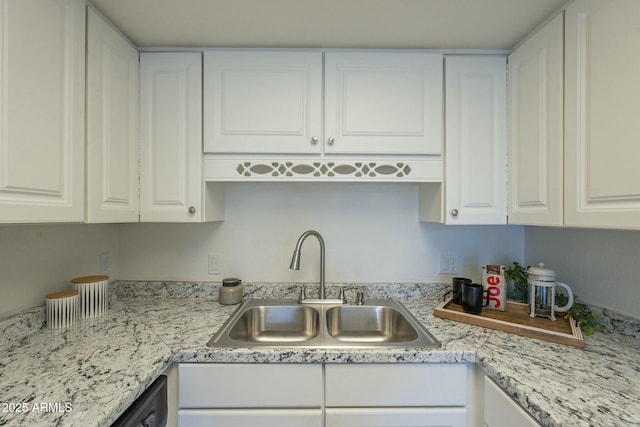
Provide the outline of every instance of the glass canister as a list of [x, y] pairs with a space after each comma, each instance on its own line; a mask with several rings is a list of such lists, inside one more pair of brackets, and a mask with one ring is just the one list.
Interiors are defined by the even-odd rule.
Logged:
[[225, 278], [219, 290], [219, 300], [220, 304], [227, 305], [232, 305], [241, 303], [243, 298], [243, 287], [241, 279], [237, 278]]

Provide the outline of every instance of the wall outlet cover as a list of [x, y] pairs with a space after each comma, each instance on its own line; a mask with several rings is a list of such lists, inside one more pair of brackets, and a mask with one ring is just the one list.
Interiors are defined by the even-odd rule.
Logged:
[[439, 273], [445, 275], [454, 275], [460, 273], [460, 256], [453, 254], [441, 254], [439, 261]]

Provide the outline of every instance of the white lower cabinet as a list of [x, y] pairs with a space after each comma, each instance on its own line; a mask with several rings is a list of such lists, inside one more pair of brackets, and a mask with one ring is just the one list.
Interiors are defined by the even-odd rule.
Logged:
[[452, 426], [461, 427], [467, 425], [468, 387], [469, 366], [464, 364], [359, 364], [355, 365], [325, 365], [326, 413], [326, 426], [331, 427], [438, 426]]
[[289, 426], [340, 427], [428, 426], [459, 427], [470, 425], [470, 374], [472, 367], [467, 364], [316, 364], [191, 364], [179, 364], [178, 377], [178, 425], [182, 427], [218, 426], [227, 427], [256, 425], [285, 427]]
[[356, 364], [325, 365], [326, 407], [418, 407], [453, 406], [464, 407], [467, 402], [467, 365], [463, 364]]
[[322, 427], [322, 411], [319, 409], [297, 410], [291, 409], [257, 410], [253, 409], [231, 410], [192, 410], [187, 412], [183, 411], [179, 411], [179, 427], [207, 427], [211, 426], [222, 427], [246, 427], [250, 426], [273, 427]]
[[515, 402], [497, 385], [490, 378], [484, 377], [484, 423], [485, 427], [540, 427], [540, 425], [522, 408]]
[[417, 426], [424, 427], [462, 427], [467, 425], [467, 411], [463, 408], [371, 408], [349, 409], [326, 409], [326, 427], [413, 427]]
[[322, 384], [322, 364], [180, 364], [178, 375], [178, 426], [183, 427], [198, 427], [202, 426], [235, 427], [256, 425], [286, 427], [321, 427], [323, 391]]

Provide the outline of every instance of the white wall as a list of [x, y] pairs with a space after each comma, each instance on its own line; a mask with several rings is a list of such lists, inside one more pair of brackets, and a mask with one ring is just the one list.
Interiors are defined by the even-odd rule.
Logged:
[[[326, 243], [326, 274], [328, 282], [391, 282], [449, 280], [451, 276], [440, 278], [438, 274], [438, 256], [442, 252], [462, 255], [463, 274], [478, 280], [481, 276], [480, 266], [487, 263], [505, 263], [524, 258], [523, 227], [502, 226], [456, 227], [418, 222], [417, 187], [411, 184], [319, 183], [244, 183], [226, 185], [226, 221], [219, 223], [195, 224], [133, 224], [121, 226], [120, 245], [120, 278], [146, 280], [220, 280], [222, 276], [239, 276], [246, 281], [318, 282], [318, 244], [312, 236], [303, 245], [301, 271], [293, 271], [288, 268], [295, 244], [301, 233], [308, 229], [316, 229], [322, 234]], [[207, 257], [209, 253], [220, 253], [223, 258], [223, 272], [221, 276], [207, 275]]]
[[99, 253], [112, 252], [112, 276], [117, 275], [117, 261], [115, 257], [117, 248], [117, 226], [113, 225], [17, 225], [0, 227], [0, 315], [43, 304], [46, 294], [70, 289], [70, 280], [76, 277], [100, 274]]
[[[99, 273], [99, 253], [111, 251], [112, 278], [148, 280], [220, 280], [222, 276], [238, 275], [247, 281], [285, 281], [316, 282], [318, 278], [318, 244], [310, 238], [304, 244], [301, 271], [287, 269], [296, 240], [305, 229], [314, 228], [323, 233], [327, 246], [327, 281], [338, 282], [450, 281], [450, 277], [437, 275], [439, 253], [461, 254], [463, 266], [462, 274], [480, 280], [480, 266], [487, 263], [509, 263], [514, 260], [534, 264], [541, 262], [556, 270], [559, 279], [571, 285], [583, 301], [640, 317], [640, 288], [637, 271], [640, 251], [640, 231], [584, 230], [537, 227], [487, 226], [456, 227], [417, 222], [417, 187], [406, 184], [236, 184], [227, 186], [227, 220], [220, 223], [194, 224], [60, 225], [21, 225], [0, 227], [0, 315], [42, 304], [46, 294], [67, 288], [70, 278]], [[223, 254], [223, 275], [207, 275], [207, 256], [210, 252]]]
[[[99, 274], [99, 253], [112, 252], [112, 278], [146, 280], [195, 280], [218, 281], [224, 276], [236, 275], [247, 281], [318, 282], [318, 244], [310, 237], [304, 244], [300, 271], [289, 271], [290, 258], [299, 234], [312, 227], [323, 234], [327, 247], [327, 280], [331, 282], [371, 282], [450, 281], [450, 276], [438, 276], [438, 257], [440, 253], [459, 254], [462, 258], [462, 274], [479, 281], [481, 264], [504, 263], [524, 259], [523, 227], [497, 226], [456, 227], [418, 222], [417, 186], [409, 184], [228, 184], [226, 196], [226, 221], [218, 223], [193, 224], [53, 225], [0, 226], [0, 315], [43, 304], [46, 294], [69, 288], [69, 279], [80, 276]], [[223, 274], [218, 276], [207, 275], [207, 257], [210, 252], [223, 255]]]
[[555, 270], [558, 280], [569, 284], [582, 301], [640, 318], [640, 282], [638, 272], [640, 257], [640, 231], [563, 229], [540, 227], [525, 227], [525, 257], [527, 264], [535, 265], [539, 262], [544, 262], [546, 266]]

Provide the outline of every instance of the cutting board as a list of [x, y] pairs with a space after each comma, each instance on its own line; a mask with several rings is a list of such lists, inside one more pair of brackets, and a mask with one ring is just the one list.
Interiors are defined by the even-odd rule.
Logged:
[[577, 348], [584, 349], [584, 336], [573, 318], [565, 319], [562, 312], [556, 313], [556, 321], [540, 317], [530, 318], [528, 304], [508, 301], [506, 311], [488, 310], [483, 310], [480, 315], [476, 315], [465, 313], [461, 305], [454, 304], [450, 297], [434, 308], [434, 316], [474, 325], [561, 344]]

